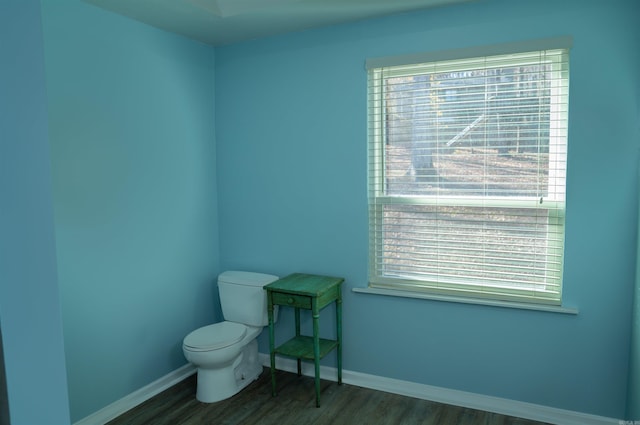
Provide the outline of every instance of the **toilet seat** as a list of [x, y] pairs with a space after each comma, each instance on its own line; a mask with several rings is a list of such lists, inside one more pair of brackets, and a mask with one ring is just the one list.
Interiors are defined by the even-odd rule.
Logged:
[[192, 351], [212, 351], [233, 345], [242, 340], [248, 330], [245, 325], [238, 323], [225, 321], [199, 328], [189, 334], [184, 338], [183, 345], [185, 349]]

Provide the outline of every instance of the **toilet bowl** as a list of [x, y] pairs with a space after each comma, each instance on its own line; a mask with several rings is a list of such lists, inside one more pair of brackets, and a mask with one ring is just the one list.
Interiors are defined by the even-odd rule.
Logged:
[[200, 402], [211, 403], [225, 399], [235, 394], [258, 377], [262, 370], [262, 366], [258, 362], [258, 349], [256, 337], [261, 333], [262, 328], [252, 327], [232, 322], [222, 322], [198, 329], [185, 337], [183, 344], [183, 351], [186, 359], [198, 367], [198, 383], [196, 397]]
[[225, 272], [219, 276], [218, 286], [224, 319], [233, 319], [205, 326], [195, 330], [186, 336], [183, 341], [183, 351], [186, 359], [197, 367], [197, 386], [196, 397], [200, 402], [211, 403], [225, 399], [234, 395], [258, 378], [263, 368], [259, 362], [257, 337], [268, 323], [266, 309], [266, 295], [263, 286], [278, 279], [276, 276], [246, 272]]

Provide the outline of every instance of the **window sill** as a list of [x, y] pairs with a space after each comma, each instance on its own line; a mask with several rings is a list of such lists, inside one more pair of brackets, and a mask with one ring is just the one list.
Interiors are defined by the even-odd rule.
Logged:
[[364, 288], [357, 287], [352, 289], [353, 293], [358, 293], [379, 295], [412, 298], [468, 304], [481, 305], [486, 305], [496, 307], [530, 310], [540, 311], [563, 314], [574, 315], [578, 314], [578, 308], [551, 305], [522, 303], [506, 301], [483, 299], [479, 299], [439, 295], [416, 292], [377, 288], [368, 287]]

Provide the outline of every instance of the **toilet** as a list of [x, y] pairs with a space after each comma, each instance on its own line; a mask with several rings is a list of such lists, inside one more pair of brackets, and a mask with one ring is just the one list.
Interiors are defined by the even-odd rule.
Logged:
[[[257, 337], [268, 324], [267, 299], [264, 286], [278, 279], [277, 276], [258, 273], [238, 271], [226, 271], [218, 276], [218, 288], [224, 321], [199, 328], [188, 334], [183, 341], [183, 351], [186, 359], [197, 367], [197, 386], [196, 399], [202, 402], [211, 403], [231, 397], [258, 378], [263, 369], [258, 357], [258, 348]], [[277, 318], [277, 311], [274, 307], [274, 322]]]

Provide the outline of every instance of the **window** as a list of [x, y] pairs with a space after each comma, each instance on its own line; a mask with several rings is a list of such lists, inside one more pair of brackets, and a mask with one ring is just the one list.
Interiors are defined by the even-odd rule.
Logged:
[[370, 286], [374, 287], [521, 302], [561, 304], [564, 239], [568, 96], [568, 45], [557, 48], [477, 57], [465, 57], [416, 63], [394, 58], [368, 61], [369, 201]]

